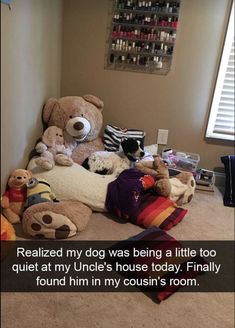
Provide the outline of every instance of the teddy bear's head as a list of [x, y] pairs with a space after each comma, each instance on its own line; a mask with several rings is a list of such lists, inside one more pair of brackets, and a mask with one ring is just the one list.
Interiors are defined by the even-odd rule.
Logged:
[[22, 169], [17, 169], [13, 171], [8, 180], [8, 187], [12, 188], [16, 188], [18, 189], [23, 188], [32, 176], [32, 174], [30, 171]]
[[102, 127], [103, 121], [102, 111], [104, 106], [103, 101], [97, 97], [92, 95], [85, 95], [81, 97], [79, 96], [71, 96], [63, 97], [58, 99], [54, 98], [50, 98], [46, 103], [43, 109], [43, 119], [45, 123], [49, 126], [55, 125], [65, 131], [75, 140], [79, 142], [86, 141], [91, 141], [97, 138], [99, 134]]
[[49, 126], [44, 132], [42, 137], [42, 141], [49, 147], [53, 147], [56, 145], [62, 145], [64, 144], [64, 140], [63, 133], [62, 129], [57, 127], [58, 126]]

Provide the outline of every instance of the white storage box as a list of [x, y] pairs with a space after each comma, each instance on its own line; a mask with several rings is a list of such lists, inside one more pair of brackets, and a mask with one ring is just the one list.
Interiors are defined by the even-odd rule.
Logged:
[[162, 153], [162, 157], [168, 164], [169, 168], [173, 168], [184, 171], [195, 172], [197, 168], [198, 164], [200, 160], [200, 156], [198, 154], [185, 152], [177, 150], [175, 150], [167, 148], [168, 149], [163, 149]]

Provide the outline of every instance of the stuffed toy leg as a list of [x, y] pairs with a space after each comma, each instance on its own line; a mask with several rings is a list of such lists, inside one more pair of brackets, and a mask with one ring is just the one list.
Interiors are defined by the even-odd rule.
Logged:
[[[73, 236], [78, 232], [84, 230], [88, 223], [92, 210], [99, 211], [105, 211], [105, 202], [108, 184], [116, 179], [115, 175], [102, 176], [91, 172], [76, 163], [72, 166], [68, 167], [62, 166], [55, 166], [51, 171], [44, 171], [35, 163], [35, 159], [32, 159], [28, 166], [32, 171], [33, 177], [40, 181], [48, 182], [53, 192], [55, 192], [57, 198], [60, 202], [56, 203], [49, 200], [36, 204], [38, 197], [34, 197], [35, 193], [40, 194], [44, 191], [50, 191], [42, 189], [37, 184], [36, 191], [30, 188], [27, 194], [28, 206], [23, 215], [23, 228], [26, 233], [31, 236], [40, 238], [65, 238]], [[54, 198], [52, 193], [50, 199]]]
[[45, 202], [33, 205], [26, 209], [23, 215], [22, 226], [23, 224], [23, 229], [26, 234], [36, 238], [57, 239], [63, 239], [74, 236], [79, 232], [85, 229], [89, 221], [92, 212], [90, 208], [83, 204], [79, 202], [73, 201], [64, 201], [56, 203], [50, 202]]

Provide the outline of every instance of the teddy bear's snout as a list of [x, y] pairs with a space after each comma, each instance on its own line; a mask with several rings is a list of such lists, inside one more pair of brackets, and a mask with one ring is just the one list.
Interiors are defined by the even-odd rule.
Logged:
[[84, 124], [83, 123], [79, 121], [80, 122], [77, 122], [73, 125], [74, 129], [79, 131], [83, 129], [84, 128]]
[[23, 178], [21, 176], [17, 176], [16, 179], [21, 180]]
[[91, 125], [89, 121], [85, 118], [83, 117], [75, 117], [67, 121], [66, 128], [66, 130], [68, 134], [78, 141], [82, 141], [85, 140], [85, 139], [91, 130]]

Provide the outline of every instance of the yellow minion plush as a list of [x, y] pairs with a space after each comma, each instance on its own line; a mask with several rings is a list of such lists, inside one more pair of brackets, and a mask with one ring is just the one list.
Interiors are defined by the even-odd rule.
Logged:
[[54, 193], [52, 193], [50, 186], [50, 185], [46, 180], [42, 179], [39, 180], [35, 178], [31, 178], [27, 184], [27, 199], [26, 201], [25, 208], [27, 208], [33, 205], [38, 204], [43, 202], [47, 202], [56, 201], [56, 197]]

